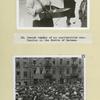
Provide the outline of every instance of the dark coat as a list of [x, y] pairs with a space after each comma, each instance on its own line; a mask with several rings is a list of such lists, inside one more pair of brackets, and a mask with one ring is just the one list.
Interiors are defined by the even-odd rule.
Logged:
[[70, 17], [75, 17], [75, 6], [76, 2], [73, 0], [64, 0], [64, 8], [70, 8], [70, 10], [69, 10], [64, 13], [65, 15], [66, 16], [72, 18]]

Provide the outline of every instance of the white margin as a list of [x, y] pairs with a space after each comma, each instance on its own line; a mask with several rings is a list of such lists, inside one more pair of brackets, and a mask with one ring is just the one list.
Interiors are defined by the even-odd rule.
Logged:
[[57, 57], [61, 58], [64, 57], [68, 58], [73, 57], [78, 57], [82, 58], [83, 55], [83, 60], [84, 60], [83, 64], [84, 76], [84, 100], [86, 100], [86, 96], [87, 90], [86, 91], [87, 84], [86, 84], [87, 82], [86, 78], [87, 80], [86, 75], [86, 55], [84, 54], [81, 55], [47, 55], [49, 56], [45, 55], [42, 55], [38, 56], [40, 55], [30, 56], [24, 56], [26, 55], [22, 56], [13, 56], [12, 59], [13, 63], [12, 61], [13, 73], [13, 93], [14, 91], [13, 96], [14, 100], [16, 100], [16, 96], [15, 92], [16, 94], [15, 87], [15, 81], [16, 83], [15, 76], [15, 58], [20, 57], [20, 58], [27, 57], [31, 58], [32, 57], [42, 58], [46, 57], [50, 57], [54, 58]]
[[19, 0], [16, 0], [16, 28], [19, 30], [38, 30], [36, 29], [49, 30], [47, 29], [52, 30], [56, 30], [54, 29], [61, 30], [90, 30], [90, 0], [87, 0], [87, 27], [81, 28], [83, 27], [73, 27], [69, 28], [57, 27], [19, 27]]

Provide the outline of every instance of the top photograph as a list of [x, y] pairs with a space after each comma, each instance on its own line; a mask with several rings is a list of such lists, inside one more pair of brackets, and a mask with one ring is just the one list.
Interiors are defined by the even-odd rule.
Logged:
[[87, 0], [17, 0], [17, 6], [16, 4], [17, 14], [17, 22], [16, 22], [18, 30], [19, 29], [26, 29], [43, 28], [55, 28], [74, 29], [87, 29], [89, 25], [88, 24], [89, 19], [87, 18], [89, 17], [88, 4]]

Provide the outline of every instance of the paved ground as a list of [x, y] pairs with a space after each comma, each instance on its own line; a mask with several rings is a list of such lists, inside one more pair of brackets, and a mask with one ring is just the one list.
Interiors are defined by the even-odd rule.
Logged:
[[[26, 7], [26, 0], [19, 0], [19, 27], [32, 27], [32, 16], [27, 14]], [[81, 27], [81, 23], [79, 19], [78, 12], [80, 4], [82, 0], [78, 1], [80, 0], [75, 0], [76, 2], [76, 6], [75, 13], [76, 17], [71, 19], [71, 26], [70, 27]], [[66, 22], [65, 22], [67, 18], [65, 17], [61, 18], [55, 18], [53, 19], [54, 23], [54, 26], [57, 27], [64, 27], [62, 28], [68, 27], [66, 24]], [[60, 4], [59, 1], [58, 3]], [[62, 3], [61, 6], [62, 8]]]

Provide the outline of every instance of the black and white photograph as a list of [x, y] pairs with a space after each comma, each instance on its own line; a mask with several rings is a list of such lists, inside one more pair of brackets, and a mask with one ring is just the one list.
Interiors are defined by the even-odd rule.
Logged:
[[85, 79], [84, 72], [85, 67], [84, 62], [85, 60], [84, 56], [77, 56], [59, 57], [51, 57], [47, 56], [41, 57], [24, 57], [16, 56], [14, 59], [14, 100], [85, 100]]
[[17, 13], [17, 28], [20, 29], [26, 29], [43, 28], [52, 28], [60, 29], [58, 28], [71, 29], [86, 29], [90, 26], [88, 24], [89, 20], [88, 18], [89, 12], [89, 4], [88, 0], [17, 0], [16, 5]]

